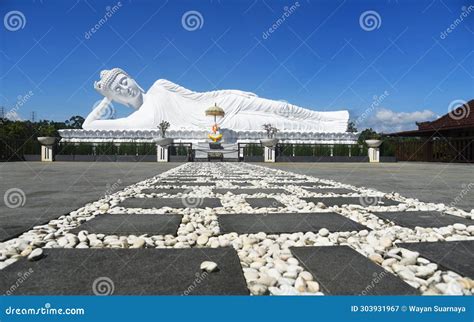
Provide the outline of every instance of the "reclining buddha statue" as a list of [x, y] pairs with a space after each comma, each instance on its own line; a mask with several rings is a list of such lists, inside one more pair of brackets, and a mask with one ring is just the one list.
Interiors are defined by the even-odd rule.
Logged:
[[[226, 112], [219, 123], [220, 128], [236, 131], [261, 131], [263, 124], [270, 123], [281, 131], [326, 132], [339, 133], [346, 131], [349, 115], [347, 111], [320, 112], [303, 108], [284, 102], [261, 98], [252, 93], [236, 90], [222, 90], [206, 92], [195, 92], [163, 79], [157, 81], [145, 92], [126, 72], [119, 68], [115, 68], [100, 72], [100, 80], [94, 83], [95, 89], [104, 96], [102, 100], [86, 118], [83, 125], [83, 129], [102, 130], [131, 130], [156, 129], [158, 124], [164, 119], [171, 124], [170, 130], [201, 130], [209, 128], [209, 120], [205, 115], [206, 108], [215, 104], [219, 105]], [[115, 119], [102, 119], [105, 110], [110, 109], [112, 102], [123, 104], [136, 110], [127, 117]]]

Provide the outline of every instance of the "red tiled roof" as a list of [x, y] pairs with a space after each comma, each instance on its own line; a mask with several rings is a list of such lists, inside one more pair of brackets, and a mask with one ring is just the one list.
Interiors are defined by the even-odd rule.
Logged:
[[470, 128], [474, 128], [474, 99], [453, 109], [452, 111], [433, 121], [421, 122], [417, 122], [418, 130], [413, 130], [394, 133], [386, 134], [388, 136], [428, 136], [436, 131], [449, 130], [461, 129]]
[[437, 120], [417, 123], [418, 127], [418, 130], [424, 131], [429, 130], [435, 130], [454, 129], [461, 128], [474, 127], [474, 99], [466, 103], [455, 108], [450, 112], [439, 118]]

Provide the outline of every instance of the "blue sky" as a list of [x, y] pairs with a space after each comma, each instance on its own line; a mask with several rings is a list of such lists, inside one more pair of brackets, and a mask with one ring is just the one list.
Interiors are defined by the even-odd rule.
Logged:
[[[101, 97], [93, 88], [93, 82], [98, 79], [100, 70], [121, 66], [147, 90], [156, 79], [165, 78], [197, 92], [218, 89], [239, 89], [253, 92], [262, 97], [281, 100], [316, 110], [348, 109], [359, 127], [371, 126], [384, 131], [414, 128], [415, 123], [447, 113], [451, 103], [474, 98], [474, 6], [474, 2], [453, 0], [306, 1], [246, 1], [228, 0], [175, 1], [127, 0], [118, 1], [52, 0], [0, 0], [0, 12], [4, 22], [0, 29], [0, 104], [7, 112], [13, 110], [21, 119], [29, 119], [33, 110], [40, 119], [64, 120], [75, 114], [86, 116]], [[199, 28], [194, 30], [182, 22], [183, 15], [191, 11], [198, 11]], [[20, 11], [24, 18], [21, 27], [6, 25], [5, 16], [12, 11]], [[114, 5], [117, 10], [93, 33], [86, 35]], [[359, 19], [366, 15], [374, 17], [376, 25], [367, 25]], [[132, 111], [121, 105], [117, 110], [117, 116], [125, 116]], [[283, 23], [276, 22], [287, 12]], [[451, 32], [442, 35], [449, 28]]]

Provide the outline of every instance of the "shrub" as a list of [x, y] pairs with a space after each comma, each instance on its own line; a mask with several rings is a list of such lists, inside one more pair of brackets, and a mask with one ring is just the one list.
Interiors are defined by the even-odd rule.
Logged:
[[246, 144], [244, 148], [244, 156], [262, 156], [263, 154], [263, 147], [259, 144]]
[[60, 143], [57, 148], [57, 154], [62, 155], [72, 155], [76, 154], [76, 150], [75, 145], [76, 144], [67, 142], [68, 143]]
[[96, 155], [115, 155], [117, 150], [117, 148], [113, 143], [109, 142], [105, 143], [102, 143], [97, 145], [96, 148]]
[[314, 156], [330, 156], [331, 154], [331, 147], [328, 145], [315, 145], [314, 148]]
[[80, 143], [80, 144], [74, 147], [75, 153], [77, 155], [93, 155], [93, 145], [89, 143]]
[[139, 146], [135, 143], [121, 143], [117, 148], [117, 154], [120, 155], [128, 155], [135, 156], [137, 153], [137, 146]]
[[380, 155], [383, 156], [395, 156], [396, 148], [396, 143], [394, 140], [386, 139], [382, 144], [380, 147]]
[[138, 155], [156, 155], [157, 153], [157, 149], [156, 144], [152, 143], [145, 143], [137, 145], [137, 149]]
[[297, 156], [312, 156], [313, 154], [313, 149], [312, 145], [308, 145], [304, 144], [306, 145], [295, 145], [294, 151], [294, 155]]
[[350, 146], [345, 144], [335, 144], [333, 148], [333, 156], [348, 156], [349, 154], [349, 152]]

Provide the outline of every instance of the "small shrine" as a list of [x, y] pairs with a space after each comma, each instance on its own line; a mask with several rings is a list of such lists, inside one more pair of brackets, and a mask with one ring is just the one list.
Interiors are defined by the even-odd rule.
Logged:
[[208, 138], [214, 143], [219, 143], [222, 139], [222, 135], [220, 132], [220, 128], [217, 122], [217, 117], [223, 117], [225, 114], [224, 110], [215, 103], [214, 106], [209, 107], [205, 112], [206, 117], [207, 116], [213, 116], [214, 118], [214, 123], [211, 128], [211, 132], [208, 134]]
[[[219, 150], [223, 149], [221, 143], [223, 136], [220, 132], [220, 128], [217, 122], [217, 117], [223, 117], [225, 114], [224, 110], [215, 103], [214, 106], [209, 107], [205, 112], [205, 116], [214, 116], [214, 122], [211, 128], [211, 132], [208, 134], [208, 138], [212, 141], [209, 144], [209, 148], [213, 150]], [[224, 155], [222, 151], [208, 151], [207, 153], [208, 161], [216, 160], [223, 161]]]

